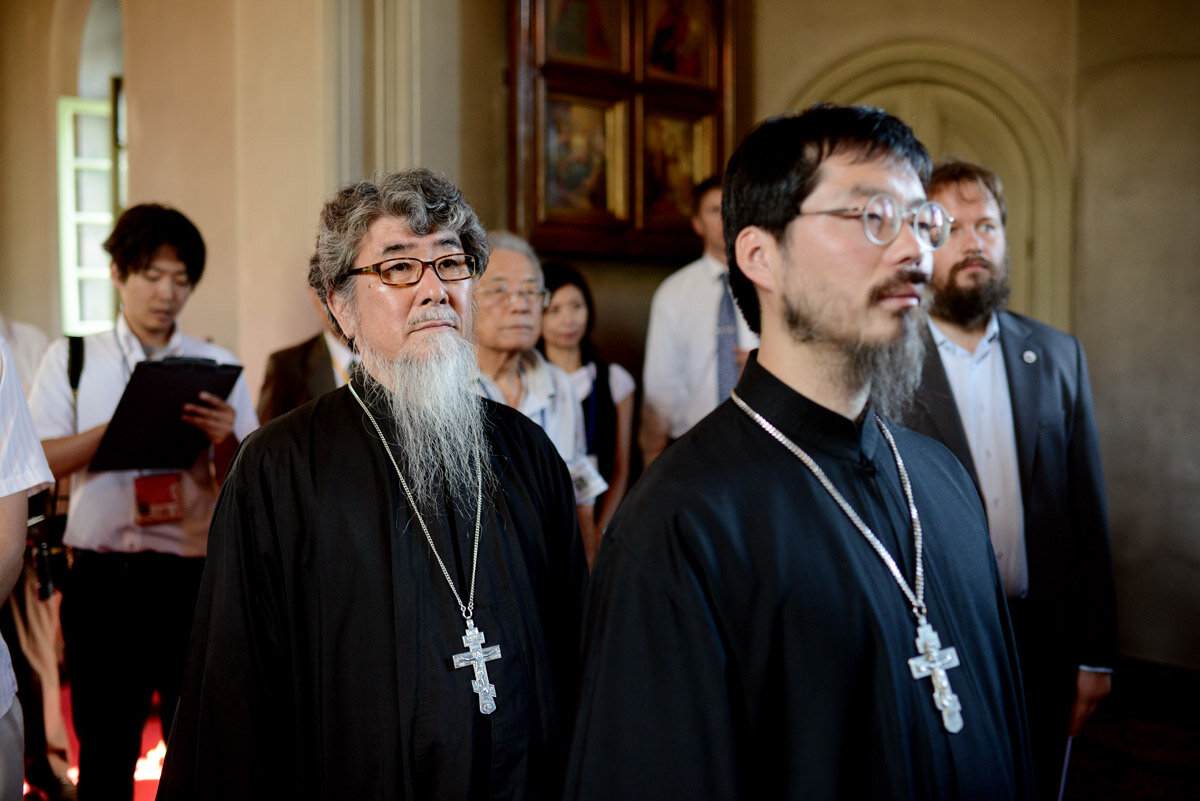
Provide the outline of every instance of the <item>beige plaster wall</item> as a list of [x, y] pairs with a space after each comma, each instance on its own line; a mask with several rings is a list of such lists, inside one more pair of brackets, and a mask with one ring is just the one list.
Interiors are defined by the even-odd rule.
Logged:
[[[236, 261], [237, 351], [244, 363], [253, 396], [257, 397], [267, 356], [273, 351], [307, 338], [321, 329], [319, 319], [310, 302], [307, 287], [308, 262], [315, 245], [316, 224], [321, 204], [335, 189], [331, 117], [332, 97], [328, 89], [326, 65], [332, 40], [327, 34], [324, 0], [238, 0], [235, 21], [235, 59], [238, 66], [235, 88], [235, 180], [232, 186], [237, 203], [234, 237]], [[222, 292], [224, 302], [230, 302], [230, 293]]]
[[1189, 0], [1162, 0], [1134, 5], [1110, 0], [1081, 3], [1078, 114], [1077, 260], [1075, 277], [1078, 333], [1087, 348], [1103, 445], [1112, 520], [1122, 649], [1131, 655], [1200, 668], [1200, 421], [1195, 400], [1200, 394], [1200, 365], [1195, 344], [1200, 338], [1200, 230], [1193, 211], [1200, 206], [1200, 8]]
[[[758, 0], [742, 3], [753, 17], [748, 31], [752, 46], [743, 49], [745, 67], [753, 76], [753, 88], [748, 95], [750, 106], [740, 116], [752, 122], [787, 109], [802, 88], [824, 70], [869, 47], [907, 40], [936, 40], [975, 49], [1022, 74], [1050, 109], [1069, 110], [1074, 91], [1074, 60], [1076, 3], [1071, 0], [1012, 0], [1001, 5], [983, 0], [932, 0], [883, 3], [857, 0], [842, 3], [788, 0]], [[1064, 129], [1070, 134], [1068, 115], [1064, 114]]]
[[234, 2], [230, 0], [187, 0], [165, 4], [155, 0], [126, 0], [123, 5], [126, 99], [128, 120], [128, 203], [161, 202], [178, 208], [199, 227], [208, 249], [205, 273], [179, 318], [183, 330], [191, 336], [214, 341], [236, 351], [239, 345], [236, 288], [237, 171], [236, 167]]
[[59, 330], [57, 224], [56, 219], [55, 96], [75, 93], [79, 47], [88, 6], [87, 0], [67, 0], [50, 4], [41, 0], [5, 0], [0, 17], [0, 226], [0, 314], [32, 323], [51, 334]]
[[242, 359], [253, 394], [257, 392], [268, 352], [313, 334], [320, 327], [305, 294], [305, 276], [320, 202], [326, 193], [327, 161], [324, 4], [317, 0], [197, 0], [163, 3], [153, 0], [126, 0], [124, 5], [131, 203], [154, 200], [171, 203], [189, 215], [201, 230], [209, 249], [206, 273], [180, 318], [185, 332], [227, 346]]

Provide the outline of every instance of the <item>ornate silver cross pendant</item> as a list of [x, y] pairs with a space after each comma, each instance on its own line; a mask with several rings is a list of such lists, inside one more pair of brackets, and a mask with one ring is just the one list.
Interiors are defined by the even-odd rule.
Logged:
[[931, 678], [934, 690], [933, 698], [936, 708], [941, 712], [945, 729], [954, 734], [963, 728], [962, 709], [958, 696], [952, 691], [946, 671], [960, 664], [955, 648], [951, 647], [942, 648], [939, 635], [922, 617], [919, 621], [915, 643], [919, 652], [918, 656], [909, 659], [908, 662], [914, 679]]
[[482, 647], [485, 637], [482, 631], [477, 629], [472, 619], [468, 619], [463, 641], [464, 646], [468, 648], [468, 652], [452, 655], [454, 669], [471, 666], [474, 672], [471, 689], [479, 696], [479, 709], [482, 714], [492, 714], [496, 708], [496, 688], [489, 681], [485, 662], [501, 659], [500, 645]]

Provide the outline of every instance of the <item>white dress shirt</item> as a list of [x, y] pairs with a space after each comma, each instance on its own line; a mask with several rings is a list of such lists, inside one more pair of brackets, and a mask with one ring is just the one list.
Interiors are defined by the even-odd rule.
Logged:
[[[644, 402], [668, 423], [668, 435], [673, 439], [682, 435], [718, 405], [717, 350], [717, 326], [727, 267], [706, 253], [701, 258], [670, 275], [655, 291], [650, 308], [643, 374]], [[738, 346], [748, 351], [758, 347], [758, 336], [751, 332], [739, 309], [737, 309]]]
[[325, 343], [330, 354], [335, 388], [339, 388], [347, 384], [352, 367], [359, 361], [357, 355], [338, 337], [326, 330], [323, 334]]
[[974, 354], [948, 339], [933, 320], [929, 319], [929, 327], [947, 376], [966, 435], [983, 497], [993, 546], [1007, 596], [1011, 598], [1023, 598], [1028, 592], [1028, 571], [1024, 534], [1024, 516], [1016, 438], [1011, 398], [999, 336], [998, 320], [993, 313]]
[[[31, 495], [53, 485], [53, 479], [28, 410], [15, 367], [15, 359], [5, 338], [0, 335], [0, 498], [20, 493]], [[8, 649], [4, 641], [0, 637], [0, 718], [9, 712], [17, 689]]]
[[[522, 393], [516, 408], [539, 425], [552, 441], [570, 471], [578, 505], [588, 505], [608, 487], [588, 458], [586, 451], [586, 437], [581, 406], [571, 385], [571, 380], [566, 372], [547, 362], [537, 350], [529, 350], [522, 354], [518, 368], [521, 377]], [[491, 377], [481, 372], [477, 384], [477, 393], [499, 403], [505, 403], [503, 392]]]
[[[93, 551], [130, 553], [148, 551], [191, 557], [205, 556], [208, 528], [218, 489], [207, 471], [181, 471], [183, 512], [182, 522], [142, 527], [136, 523], [134, 480], [143, 474], [180, 472], [159, 470], [89, 472], [85, 469], [73, 474], [65, 541], [68, 545]], [[113, 330], [85, 337], [84, 363], [79, 385], [77, 412], [67, 376], [68, 346], [66, 338], [53, 342], [38, 371], [29, 401], [40, 440], [57, 439], [86, 431], [110, 420], [136, 364], [146, 359], [142, 345], [129, 328], [122, 314]], [[216, 345], [184, 336], [177, 325], [167, 345], [155, 352], [153, 358], [190, 357], [213, 359], [219, 363], [238, 363], [232, 353]], [[243, 373], [239, 376], [227, 401], [235, 409], [234, 435], [242, 441], [259, 425]]]
[[9, 320], [0, 315], [0, 335], [7, 339], [13, 357], [12, 362], [19, 377], [24, 394], [28, 395], [37, 369], [49, 343], [48, 338], [40, 329], [25, 323]]

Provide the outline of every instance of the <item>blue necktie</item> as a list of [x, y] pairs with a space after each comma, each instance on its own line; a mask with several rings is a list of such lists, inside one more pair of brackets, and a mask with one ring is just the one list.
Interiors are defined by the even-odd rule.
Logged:
[[720, 403], [729, 397], [736, 384], [738, 372], [735, 356], [735, 349], [737, 342], [737, 327], [736, 312], [726, 273], [721, 280], [723, 291], [719, 307], [717, 331], [717, 385], [718, 393], [717, 402]]

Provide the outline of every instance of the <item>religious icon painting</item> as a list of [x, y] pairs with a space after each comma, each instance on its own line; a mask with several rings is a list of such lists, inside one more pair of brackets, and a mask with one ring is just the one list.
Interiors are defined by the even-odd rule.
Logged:
[[645, 78], [677, 81], [707, 87], [712, 86], [716, 72], [716, 44], [713, 3], [709, 0], [646, 0], [645, 5], [643, 57]]
[[638, 211], [642, 227], [654, 229], [688, 227], [692, 212], [692, 191], [695, 184], [714, 172], [714, 115], [697, 115], [678, 112], [646, 111], [643, 115], [641, 138], [641, 161]]
[[625, 72], [629, 70], [629, 7], [627, 3], [617, 3], [610, 0], [539, 0], [536, 11], [541, 33], [539, 37], [539, 63], [557, 62]]
[[539, 216], [541, 220], [567, 220], [579, 223], [604, 223], [627, 218], [626, 161], [627, 114], [625, 102], [555, 93], [545, 93], [540, 115], [541, 155], [539, 162], [540, 205]]
[[691, 186], [719, 169], [733, 126], [733, 0], [512, 0], [510, 123], [512, 131], [510, 217], [513, 228], [546, 254], [600, 254], [673, 260], [696, 243], [690, 224]]

